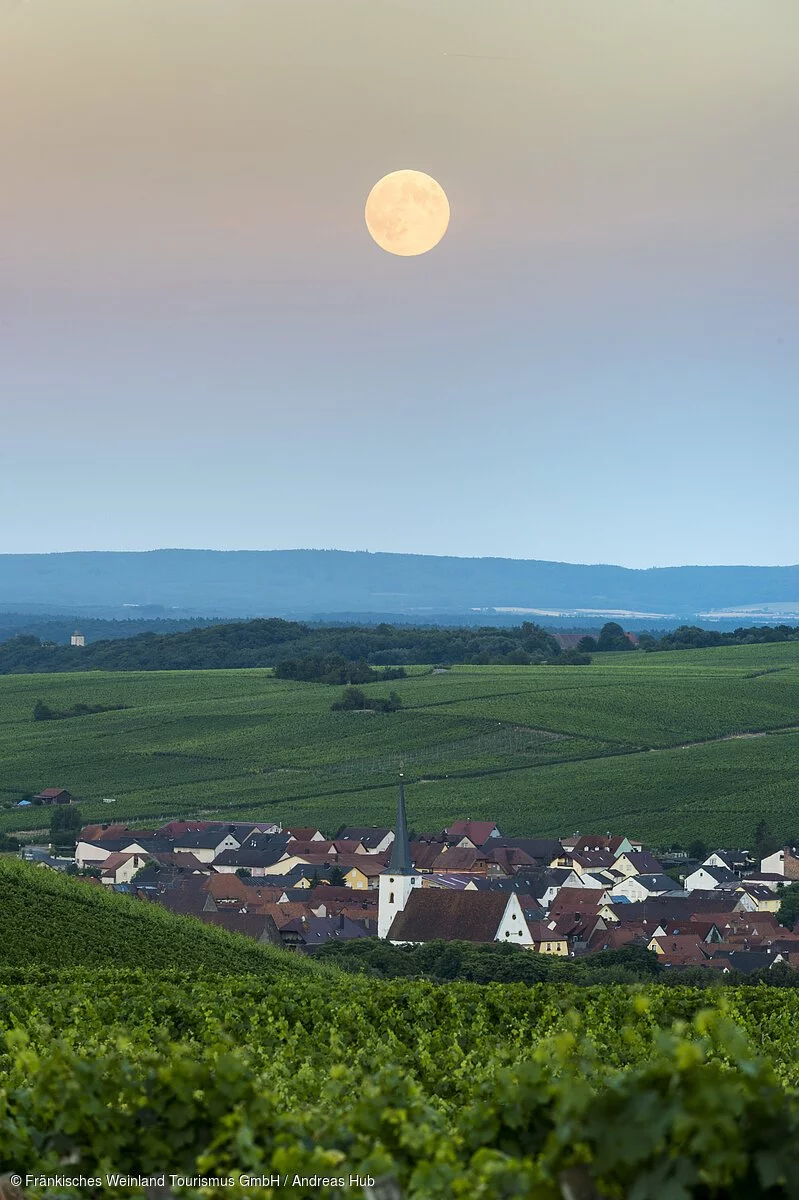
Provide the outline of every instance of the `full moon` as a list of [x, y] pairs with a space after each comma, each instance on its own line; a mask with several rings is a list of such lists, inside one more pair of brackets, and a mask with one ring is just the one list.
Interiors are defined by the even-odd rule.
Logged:
[[443, 189], [437, 181], [428, 175], [415, 170], [398, 170], [383, 177], [374, 186], [368, 196], [365, 209], [366, 225], [374, 241], [385, 251], [399, 256], [413, 256], [428, 252], [442, 239], [448, 227], [450, 216], [449, 202]]

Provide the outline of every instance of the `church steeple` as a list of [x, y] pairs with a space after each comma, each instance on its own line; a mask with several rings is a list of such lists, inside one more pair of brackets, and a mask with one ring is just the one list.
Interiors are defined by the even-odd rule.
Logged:
[[403, 771], [401, 765], [400, 773], [395, 836], [389, 866], [379, 875], [378, 924], [378, 938], [388, 939], [396, 915], [403, 911], [413, 890], [422, 886], [421, 876], [414, 871], [409, 844], [405, 804]]
[[388, 871], [395, 875], [408, 875], [414, 873], [412, 864], [409, 844], [404, 792], [404, 778], [402, 768], [400, 773], [395, 836]]

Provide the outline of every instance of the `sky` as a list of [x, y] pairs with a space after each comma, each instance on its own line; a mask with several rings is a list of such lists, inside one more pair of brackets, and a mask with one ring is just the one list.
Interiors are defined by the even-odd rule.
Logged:
[[[0, 552], [201, 547], [226, 549], [329, 548], [620, 563], [627, 566], [797, 563], [799, 393], [799, 4], [785, 0], [214, 0], [0, 0]], [[374, 244], [364, 222], [365, 197], [383, 174], [408, 167], [428, 173], [446, 190], [452, 217], [444, 239], [428, 254], [398, 258]]]

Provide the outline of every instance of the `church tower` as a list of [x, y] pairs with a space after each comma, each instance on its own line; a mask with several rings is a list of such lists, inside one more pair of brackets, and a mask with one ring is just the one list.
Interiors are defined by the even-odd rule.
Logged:
[[378, 938], [386, 939], [396, 914], [404, 910], [409, 896], [413, 888], [421, 886], [421, 878], [413, 869], [409, 845], [404, 793], [404, 780], [401, 772], [400, 776], [396, 828], [390, 862], [387, 869], [379, 876]]

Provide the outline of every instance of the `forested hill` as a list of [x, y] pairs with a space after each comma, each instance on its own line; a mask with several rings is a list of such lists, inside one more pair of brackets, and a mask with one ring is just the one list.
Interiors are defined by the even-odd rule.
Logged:
[[574, 652], [563, 651], [555, 638], [536, 625], [525, 623], [515, 629], [435, 628], [379, 625], [374, 627], [314, 627], [275, 618], [227, 624], [166, 635], [147, 633], [131, 638], [95, 642], [83, 647], [45, 644], [33, 635], [19, 635], [0, 645], [0, 674], [100, 670], [171, 670], [264, 667], [295, 659], [328, 659], [337, 656], [350, 662], [365, 661], [373, 665], [464, 663], [521, 665], [553, 659], [565, 663], [582, 661]]
[[[138, 636], [97, 641], [80, 648], [44, 642], [34, 635], [17, 635], [0, 644], [0, 675], [101, 670], [116, 671], [256, 668], [283, 665], [285, 678], [305, 679], [331, 677], [346, 663], [362, 663], [374, 667], [398, 667], [417, 664], [532, 665], [551, 662], [560, 665], [588, 665], [594, 652], [630, 650], [634, 648], [618, 624], [609, 621], [597, 637], [585, 636], [575, 649], [564, 649], [552, 634], [530, 621], [514, 627], [432, 627], [382, 624], [375, 626], [314, 626], [273, 618], [221, 624], [168, 634], [143, 633]], [[741, 628], [726, 633], [684, 626], [660, 639], [643, 633], [638, 640], [642, 651], [661, 651], [799, 640], [799, 626]]]
[[248, 551], [160, 550], [148, 552], [83, 552], [43, 555], [0, 555], [0, 605], [28, 612], [43, 604], [74, 612], [93, 607], [161, 606], [192, 614], [236, 617], [268, 614], [307, 617], [320, 612], [468, 613], [471, 609], [500, 608], [623, 610], [688, 618], [708, 610], [768, 604], [799, 605], [799, 567], [691, 566], [636, 570], [610, 565], [584, 565], [543, 561], [314, 550]]

